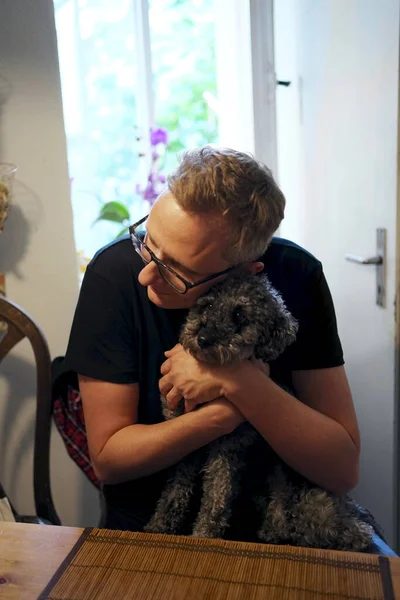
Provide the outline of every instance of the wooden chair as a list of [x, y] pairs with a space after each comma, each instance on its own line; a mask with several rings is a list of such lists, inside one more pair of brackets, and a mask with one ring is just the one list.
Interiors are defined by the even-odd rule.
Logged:
[[35, 358], [37, 379], [36, 390], [36, 415], [34, 445], [34, 457], [33, 474], [34, 496], [36, 516], [22, 516], [15, 513], [17, 521], [34, 522], [49, 522], [55, 525], [61, 524], [53, 503], [50, 484], [50, 443], [52, 407], [51, 402], [51, 360], [48, 346], [44, 334], [35, 322], [24, 310], [0, 294], [0, 321], [4, 321], [7, 325], [7, 330], [5, 334], [0, 333], [0, 363], [16, 344], [26, 337], [30, 341]]

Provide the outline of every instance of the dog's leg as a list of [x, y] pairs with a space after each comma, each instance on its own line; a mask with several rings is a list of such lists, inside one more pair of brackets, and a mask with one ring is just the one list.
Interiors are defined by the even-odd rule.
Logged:
[[280, 465], [274, 467], [272, 473], [267, 480], [267, 489], [265, 495], [256, 499], [256, 503], [262, 514], [262, 523], [257, 535], [263, 542], [273, 544], [283, 544], [288, 543], [291, 534], [290, 511], [290, 507], [291, 503], [294, 499], [294, 491], [285, 474]]
[[191, 534], [195, 537], [208, 538], [222, 538], [229, 523], [232, 511], [232, 504], [240, 489], [240, 475], [246, 465], [245, 461], [247, 448], [260, 436], [253, 427], [246, 423], [238, 430], [227, 436], [220, 438], [211, 444], [209, 455], [204, 468], [203, 491], [200, 509]]
[[177, 464], [173, 475], [164, 488], [160, 498], [157, 503], [155, 511], [151, 519], [145, 527], [145, 531], [151, 533], [158, 533], [177, 534], [179, 533], [190, 505], [190, 501], [193, 494], [197, 475], [200, 471], [202, 463], [201, 458], [202, 452], [195, 452], [186, 457]]
[[[193, 494], [197, 475], [200, 471], [202, 463], [201, 459], [204, 455], [202, 448], [183, 458], [175, 467], [172, 477], [167, 482], [157, 503], [155, 511], [152, 517], [145, 527], [145, 531], [151, 533], [160, 533], [177, 534], [182, 526], [189, 507], [191, 498]], [[183, 413], [184, 409], [184, 401], [180, 402], [176, 409], [169, 409], [167, 402], [165, 397], [161, 395], [161, 401], [163, 413], [166, 420], [175, 418]]]

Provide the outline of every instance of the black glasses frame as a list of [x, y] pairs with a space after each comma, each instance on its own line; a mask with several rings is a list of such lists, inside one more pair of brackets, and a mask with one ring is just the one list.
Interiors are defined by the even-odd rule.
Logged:
[[[138, 235], [136, 232], [137, 227], [138, 227], [148, 219], [149, 215], [148, 215], [129, 227], [129, 233], [131, 240], [136, 252], [137, 252], [145, 264], [149, 264], [153, 260], [156, 264], [160, 274], [166, 283], [172, 287], [176, 291], [181, 294], [184, 294], [195, 287], [228, 273], [239, 267], [239, 265], [235, 265], [217, 273], [210, 275], [195, 282], [189, 282], [168, 265], [161, 261], [155, 254]], [[160, 266], [168, 271], [180, 280], [184, 284], [185, 288], [184, 290], [180, 290], [169, 281], [165, 276]], [[151, 257], [150, 261], [146, 261], [140, 251], [140, 247], [144, 247]]]

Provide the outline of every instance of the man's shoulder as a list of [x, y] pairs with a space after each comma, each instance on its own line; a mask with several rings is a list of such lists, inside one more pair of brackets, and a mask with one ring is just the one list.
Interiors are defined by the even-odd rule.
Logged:
[[120, 277], [125, 277], [129, 274], [138, 274], [143, 265], [139, 255], [135, 252], [131, 242], [129, 236], [125, 236], [111, 242], [98, 250], [91, 260], [88, 266], [89, 270], [106, 279], [110, 279], [114, 280]]
[[274, 237], [271, 242], [266, 252], [261, 259], [264, 263], [266, 272], [270, 274], [278, 272], [282, 275], [288, 275], [302, 278], [321, 272], [321, 263], [313, 254], [299, 245], [287, 239], [279, 237]]
[[275, 237], [271, 242], [266, 252], [261, 259], [264, 264], [264, 272], [268, 277], [274, 287], [280, 291], [291, 310], [295, 310], [295, 308], [306, 303], [311, 290], [318, 286], [321, 280], [322, 272], [322, 266], [320, 261], [312, 254], [297, 244], [286, 239]]
[[91, 262], [92, 266], [98, 264], [102, 264], [108, 261], [113, 261], [118, 258], [122, 260], [126, 260], [133, 250], [132, 244], [128, 235], [122, 237], [112, 241], [99, 249], [92, 258]]

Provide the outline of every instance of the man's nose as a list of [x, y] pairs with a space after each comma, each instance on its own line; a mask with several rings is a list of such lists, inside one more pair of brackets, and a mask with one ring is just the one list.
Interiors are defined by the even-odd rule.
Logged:
[[159, 282], [164, 282], [160, 274], [157, 266], [154, 261], [150, 261], [149, 263], [144, 265], [138, 276], [138, 280], [141, 285], [145, 287], [149, 286]]

